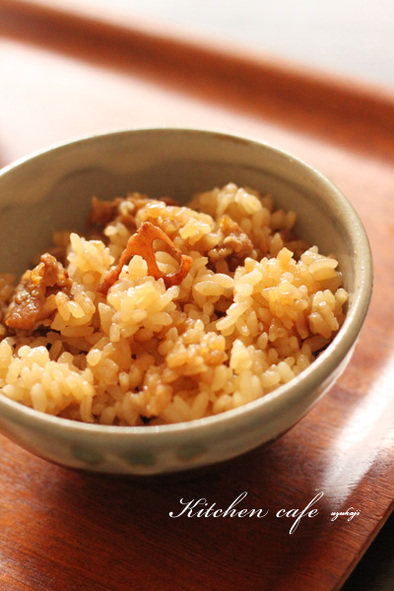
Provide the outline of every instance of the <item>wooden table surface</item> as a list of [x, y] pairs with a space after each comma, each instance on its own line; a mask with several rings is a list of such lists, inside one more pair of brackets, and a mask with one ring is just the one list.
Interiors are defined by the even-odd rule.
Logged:
[[[394, 314], [393, 310], [394, 184], [394, 98], [388, 91], [298, 70], [252, 53], [232, 55], [225, 48], [200, 44], [111, 15], [99, 18], [81, 10], [52, 10], [47, 1], [0, 0], [0, 165], [4, 165], [35, 150], [82, 135], [120, 128], [179, 126], [215, 129], [257, 138], [282, 147], [314, 165], [338, 185], [356, 208], [370, 237], [375, 267], [374, 293], [368, 317], [352, 361], [336, 385], [300, 423], [278, 441], [207, 473], [157, 479], [130, 479], [75, 472], [42, 461], [0, 436], [0, 587], [1, 591], [140, 590], [263, 590], [322, 591], [339, 589], [391, 513], [394, 493], [393, 446]], [[219, 508], [228, 508], [244, 492], [239, 508], [262, 508], [269, 513], [261, 518], [170, 517], [181, 513], [181, 502], [203, 499]]]

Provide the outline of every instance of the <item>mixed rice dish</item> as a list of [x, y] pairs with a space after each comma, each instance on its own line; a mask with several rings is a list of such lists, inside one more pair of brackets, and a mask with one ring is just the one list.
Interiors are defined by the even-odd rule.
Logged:
[[153, 199], [137, 193], [105, 202], [94, 197], [85, 236], [66, 231], [55, 233], [52, 247], [40, 256], [33, 268], [25, 272], [17, 285], [10, 274], [0, 274], [0, 394], [42, 412], [76, 420], [107, 425], [156, 425], [188, 421], [233, 409], [257, 399], [286, 383], [308, 367], [333, 338], [344, 321], [347, 298], [337, 260], [300, 240], [294, 233], [295, 213], [275, 208], [273, 197], [231, 184], [194, 196], [185, 207], [167, 198]]

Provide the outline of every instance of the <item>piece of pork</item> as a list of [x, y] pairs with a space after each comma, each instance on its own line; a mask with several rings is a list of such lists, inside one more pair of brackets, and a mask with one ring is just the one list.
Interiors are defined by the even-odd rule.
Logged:
[[16, 289], [13, 297], [5, 315], [5, 324], [8, 328], [16, 330], [30, 330], [34, 328], [37, 323], [45, 319], [48, 313], [45, 309], [45, 305], [48, 295], [59, 290], [69, 291], [71, 285], [71, 281], [63, 265], [51, 254], [46, 253], [41, 256], [38, 265], [31, 270], [26, 271], [23, 275]]
[[218, 228], [220, 239], [218, 244], [208, 252], [209, 259], [214, 263], [215, 263], [222, 259], [232, 256], [242, 260], [247, 256], [250, 256], [254, 248], [252, 242], [246, 234], [241, 228], [238, 223], [233, 220], [227, 215], [223, 215], [218, 222]]

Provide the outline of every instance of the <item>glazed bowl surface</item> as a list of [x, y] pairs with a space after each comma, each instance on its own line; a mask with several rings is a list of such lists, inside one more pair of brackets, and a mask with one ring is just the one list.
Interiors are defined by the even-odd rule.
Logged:
[[82, 230], [93, 194], [106, 200], [135, 191], [154, 197], [168, 195], [183, 203], [195, 193], [232, 182], [272, 194], [278, 207], [297, 212], [296, 233], [326, 254], [335, 252], [349, 297], [346, 319], [333, 341], [312, 365], [291, 381], [254, 402], [215, 416], [172, 425], [125, 427], [88, 424], [52, 416], [30, 409], [0, 394], [0, 432], [34, 454], [64, 466], [107, 473], [150, 475], [182, 471], [211, 465], [234, 458], [278, 437], [295, 425], [334, 383], [348, 363], [358, 339], [368, 309], [372, 286], [372, 260], [367, 236], [357, 213], [342, 193], [323, 175], [291, 154], [262, 142], [216, 132], [187, 129], [147, 129], [118, 131], [84, 138], [37, 153], [8, 166], [0, 172], [0, 272], [22, 273], [31, 263], [32, 255], [46, 248], [54, 231], [71, 227]]

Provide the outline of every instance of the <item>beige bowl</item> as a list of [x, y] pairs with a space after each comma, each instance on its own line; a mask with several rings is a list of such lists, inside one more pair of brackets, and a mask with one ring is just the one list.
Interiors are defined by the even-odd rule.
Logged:
[[265, 144], [233, 136], [203, 131], [175, 129], [149, 129], [117, 132], [91, 137], [50, 149], [7, 167], [0, 172], [0, 272], [20, 273], [30, 264], [31, 256], [47, 246], [54, 230], [75, 227], [75, 220], [84, 220], [92, 194], [107, 199], [133, 191], [145, 192], [153, 198], [166, 194], [183, 201], [195, 192], [232, 182], [272, 193], [278, 205], [297, 211], [297, 230], [299, 235], [320, 248], [323, 253], [335, 253], [344, 275], [344, 285], [350, 295], [346, 320], [334, 340], [312, 365], [294, 380], [262, 398], [237, 409], [216, 416], [174, 425], [138, 427], [114, 427], [85, 424], [43, 414], [13, 401], [0, 394], [0, 432], [36, 455], [66, 466], [101, 472], [145, 475], [188, 470], [231, 459], [281, 435], [301, 419], [335, 381], [347, 365], [359, 335], [369, 305], [372, 283], [372, 265], [370, 249], [364, 229], [356, 213], [345, 197], [320, 173], [291, 155]]

